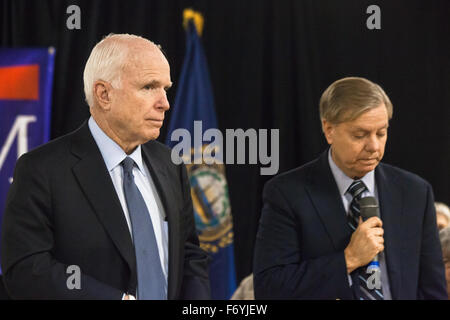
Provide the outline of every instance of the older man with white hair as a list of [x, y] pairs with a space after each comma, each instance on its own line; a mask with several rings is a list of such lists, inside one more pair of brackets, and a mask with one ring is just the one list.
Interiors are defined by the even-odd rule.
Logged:
[[2, 266], [6, 288], [12, 298], [29, 299], [209, 299], [208, 255], [200, 249], [196, 233], [188, 177], [184, 166], [172, 164], [169, 149], [155, 140], [159, 135], [165, 113], [169, 108], [166, 92], [171, 85], [169, 64], [158, 46], [146, 39], [134, 35], [118, 34], [107, 36], [95, 46], [85, 66], [84, 85], [86, 100], [90, 108], [91, 117], [76, 131], [42, 146], [22, 156], [17, 162], [12, 186], [8, 195], [2, 230]]
[[450, 299], [450, 227], [447, 227], [441, 230], [440, 230], [439, 234], [441, 245], [443, 257], [443, 261], [445, 265], [445, 273], [447, 285], [447, 289], [448, 299]]
[[438, 229], [441, 230], [445, 228], [450, 225], [450, 209], [445, 203], [439, 202], [435, 202], [436, 216]]

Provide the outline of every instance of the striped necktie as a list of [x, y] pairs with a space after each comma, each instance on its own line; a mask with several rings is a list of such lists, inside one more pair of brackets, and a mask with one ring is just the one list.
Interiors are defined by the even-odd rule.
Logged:
[[[352, 288], [355, 295], [359, 300], [383, 300], [383, 297], [381, 283], [381, 273], [378, 261], [373, 261], [367, 265], [358, 268], [351, 273], [353, 283]], [[348, 224], [353, 231], [358, 227], [360, 214], [359, 200], [362, 198], [362, 193], [368, 189], [361, 180], [355, 180], [350, 186], [347, 191], [352, 197], [352, 200], [350, 204], [350, 208], [348, 216]]]
[[350, 204], [350, 208], [348, 216], [348, 223], [350, 227], [351, 227], [353, 231], [356, 230], [357, 227], [359, 223], [360, 212], [359, 205], [359, 201], [362, 197], [363, 192], [367, 190], [366, 186], [364, 184], [361, 180], [355, 180], [350, 186], [347, 191], [352, 197], [352, 200]]
[[156, 239], [152, 223], [147, 207], [143, 198], [135, 183], [132, 171], [134, 164], [134, 160], [127, 156], [122, 163], [124, 175], [123, 176], [123, 188], [131, 222], [133, 241], [135, 250], [137, 269], [137, 285], [138, 299], [143, 300], [166, 300], [166, 283], [160, 260]]

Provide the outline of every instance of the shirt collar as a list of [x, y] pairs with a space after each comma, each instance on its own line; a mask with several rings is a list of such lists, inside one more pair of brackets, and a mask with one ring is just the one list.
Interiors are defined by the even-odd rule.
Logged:
[[[347, 176], [335, 163], [332, 158], [331, 153], [331, 146], [328, 152], [328, 159], [330, 167], [338, 187], [341, 196], [344, 196], [349, 187], [353, 183], [354, 179]], [[370, 193], [374, 194], [375, 183], [374, 176], [374, 170], [368, 172], [365, 176], [360, 179], [365, 185]]]
[[95, 141], [99, 148], [107, 168], [110, 173], [117, 166], [128, 156], [132, 158], [136, 163], [138, 168], [145, 177], [146, 174], [143, 165], [141, 149], [141, 144], [134, 150], [132, 154], [127, 155], [121, 147], [107, 135], [104, 132], [98, 125], [91, 115], [88, 122], [88, 125], [91, 132]]

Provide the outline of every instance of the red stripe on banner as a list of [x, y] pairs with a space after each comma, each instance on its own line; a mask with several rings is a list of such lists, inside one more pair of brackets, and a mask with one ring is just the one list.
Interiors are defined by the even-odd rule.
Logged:
[[25, 100], [39, 100], [39, 65], [34, 65], [7, 67], [0, 67], [0, 99]]

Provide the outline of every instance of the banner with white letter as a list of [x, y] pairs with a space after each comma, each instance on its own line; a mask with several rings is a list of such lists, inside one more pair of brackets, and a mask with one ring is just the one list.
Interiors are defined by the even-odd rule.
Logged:
[[0, 48], [0, 229], [7, 194], [12, 180], [15, 164], [20, 156], [30, 150], [48, 141], [50, 133], [50, 120], [51, 96], [55, 48], [10, 49]]

